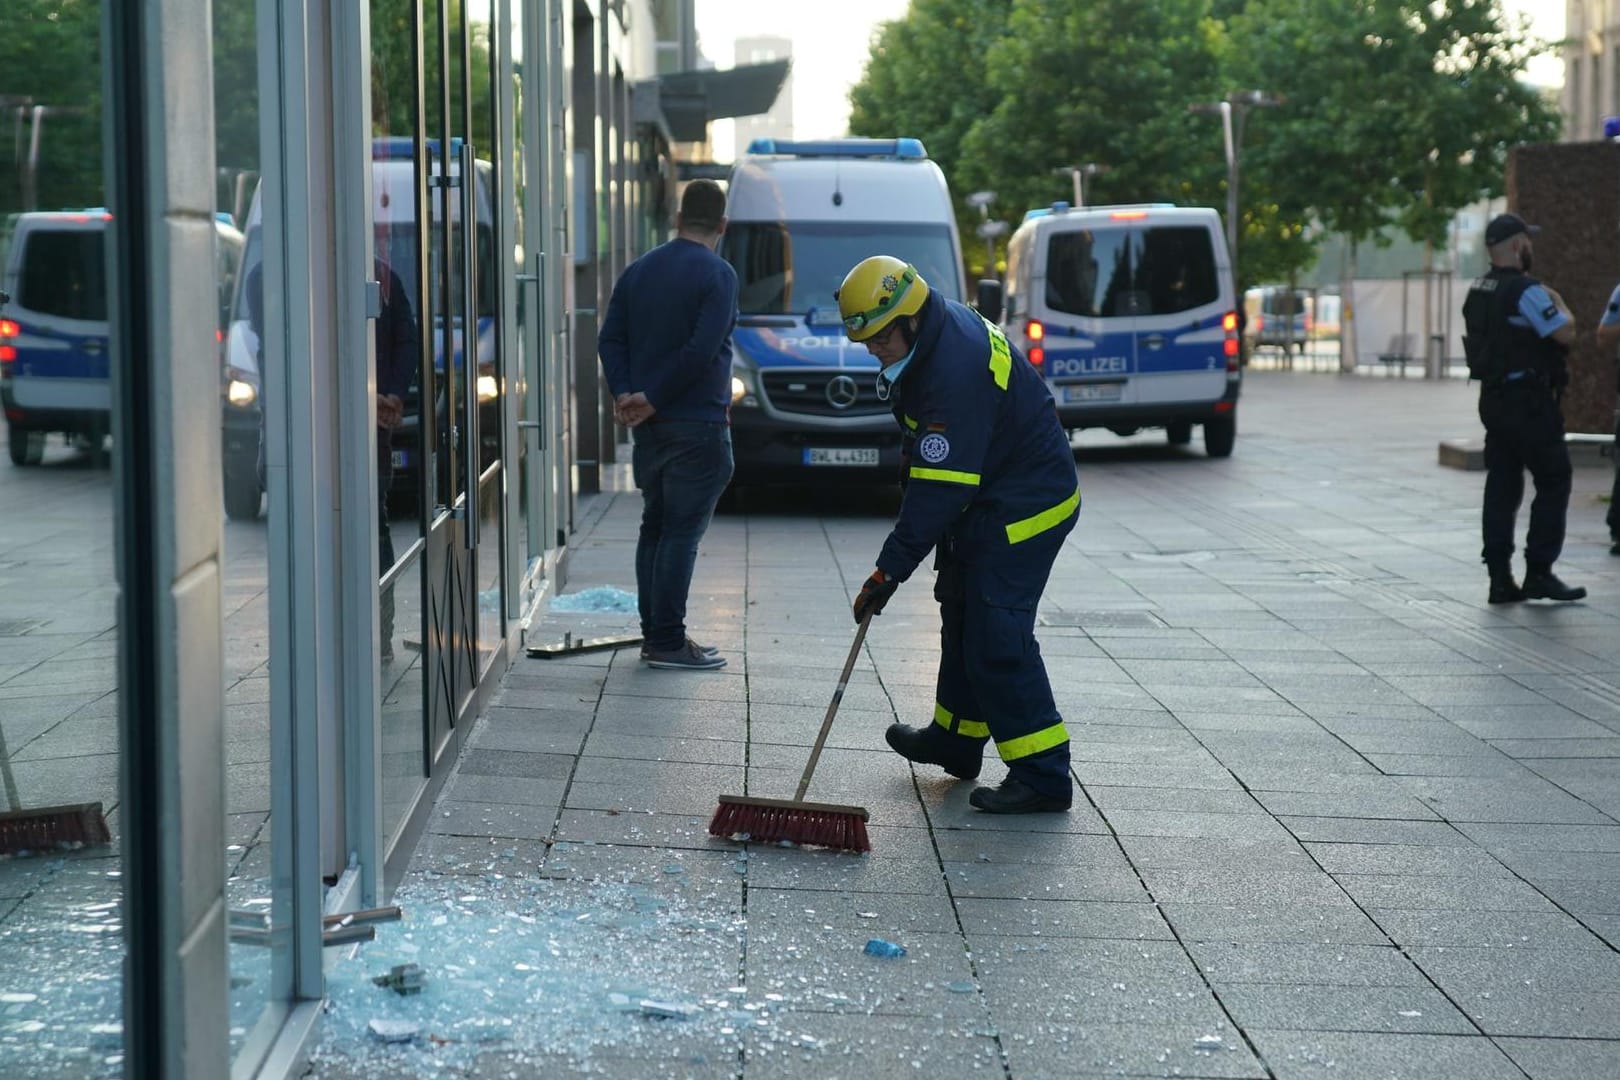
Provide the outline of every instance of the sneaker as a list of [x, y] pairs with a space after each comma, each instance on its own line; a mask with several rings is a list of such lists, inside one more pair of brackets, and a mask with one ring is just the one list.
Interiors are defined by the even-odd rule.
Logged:
[[917, 729], [895, 722], [886, 729], [885, 738], [889, 746], [903, 757], [914, 763], [939, 765], [955, 778], [972, 780], [979, 775], [982, 762], [982, 746], [978, 747], [972, 756], [947, 754], [945, 747], [929, 735], [929, 729]]
[[1610, 555], [1620, 556], [1620, 537], [1615, 537], [1612, 542], [1609, 551]]
[[[719, 647], [700, 645], [688, 636], [686, 640], [687, 645], [710, 657], [719, 656], [720, 652]], [[640, 659], [645, 663], [648, 659], [651, 651], [647, 645], [643, 644], [640, 649]]]
[[1570, 586], [1563, 582], [1549, 569], [1531, 571], [1526, 574], [1522, 588], [1523, 599], [1547, 599], [1563, 602], [1582, 600], [1587, 596], [1587, 588]]
[[987, 813], [1016, 814], [1047, 812], [1067, 812], [1071, 807], [1072, 795], [1062, 797], [1044, 794], [1009, 775], [995, 788], [984, 786], [974, 789], [969, 798], [969, 804]]
[[653, 668], [676, 670], [713, 670], [726, 666], [726, 658], [704, 652], [700, 646], [688, 639], [685, 643], [674, 649], [665, 651], [649, 650], [645, 655], [646, 663]]

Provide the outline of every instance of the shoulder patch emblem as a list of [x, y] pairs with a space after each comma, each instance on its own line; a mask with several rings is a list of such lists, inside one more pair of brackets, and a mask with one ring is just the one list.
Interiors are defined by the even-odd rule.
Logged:
[[935, 432], [929, 432], [918, 442], [918, 452], [922, 459], [931, 464], [936, 464], [946, 459], [950, 451], [949, 443], [945, 435]]

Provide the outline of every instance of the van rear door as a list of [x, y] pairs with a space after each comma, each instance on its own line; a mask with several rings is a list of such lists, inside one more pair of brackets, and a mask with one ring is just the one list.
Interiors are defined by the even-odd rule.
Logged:
[[10, 315], [18, 323], [12, 390], [16, 406], [27, 409], [107, 411], [110, 401], [107, 314], [104, 260], [104, 228], [101, 221], [40, 223], [13, 239], [22, 249], [16, 264], [15, 290]]
[[1135, 401], [1144, 404], [1218, 401], [1227, 390], [1223, 319], [1230, 306], [1223, 300], [1222, 273], [1217, 261], [1212, 225], [1194, 220], [1154, 220], [1149, 216], [1132, 225], [1130, 246], [1131, 302], [1137, 316], [1136, 343]]
[[[1048, 316], [1040, 337], [1044, 350], [1044, 369], [1059, 407], [1126, 404], [1136, 401], [1132, 376], [1137, 372], [1137, 313], [1128, 289], [1131, 231], [1125, 228], [1104, 227], [1074, 230], [1054, 229], [1048, 233], [1042, 276], [1033, 286], [1045, 294], [1035, 296], [1032, 311]], [[1025, 326], [1026, 339], [1033, 343], [1033, 326]]]

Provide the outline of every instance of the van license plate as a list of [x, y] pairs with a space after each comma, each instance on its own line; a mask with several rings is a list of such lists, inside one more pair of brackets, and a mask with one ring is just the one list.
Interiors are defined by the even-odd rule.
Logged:
[[1065, 386], [1061, 388], [1063, 401], [1069, 403], [1105, 401], [1117, 401], [1121, 398], [1123, 383], [1100, 383]]
[[803, 463], [808, 466], [877, 466], [879, 462], [879, 452], [877, 448], [803, 448]]

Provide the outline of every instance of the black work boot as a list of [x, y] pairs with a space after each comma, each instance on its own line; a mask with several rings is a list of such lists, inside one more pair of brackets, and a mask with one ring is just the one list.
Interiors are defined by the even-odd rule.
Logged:
[[1533, 564], [1528, 567], [1522, 590], [1523, 599], [1547, 599], [1563, 602], [1580, 600], [1586, 598], [1587, 590], [1583, 587], [1573, 587], [1566, 584], [1552, 572], [1550, 564]]
[[1489, 565], [1490, 583], [1488, 599], [1489, 604], [1501, 604], [1517, 602], [1525, 599], [1525, 592], [1514, 579], [1510, 567], [1506, 565]]
[[885, 737], [889, 746], [903, 757], [914, 763], [939, 765], [955, 778], [972, 780], [978, 776], [982, 765], [982, 744], [964, 743], [960, 750], [948, 744], [964, 741], [944, 734], [934, 735], [932, 726], [919, 730], [896, 722], [886, 730]]
[[1044, 793], [1009, 775], [995, 788], [984, 786], [976, 788], [969, 797], [969, 804], [987, 813], [1006, 814], [1019, 814], [1045, 812], [1064, 812], [1070, 810], [1072, 795], [1058, 796]]

